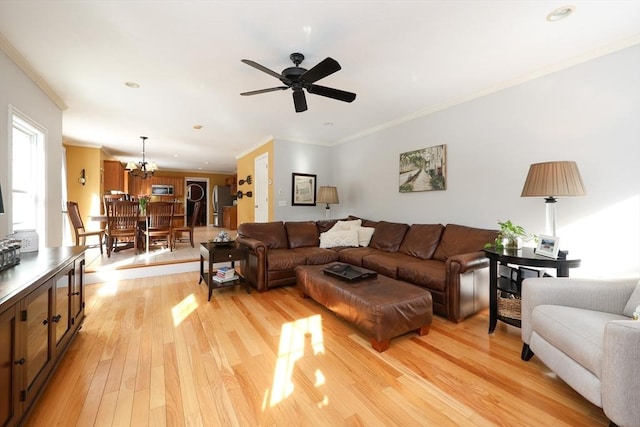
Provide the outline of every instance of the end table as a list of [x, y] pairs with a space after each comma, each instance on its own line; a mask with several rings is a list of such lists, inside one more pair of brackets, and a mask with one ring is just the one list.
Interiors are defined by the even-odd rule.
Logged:
[[[212, 278], [215, 274], [213, 267], [214, 263], [230, 262], [233, 269], [236, 261], [247, 262], [248, 254], [248, 250], [246, 247], [234, 242], [228, 245], [222, 245], [211, 242], [202, 242], [200, 246], [200, 274], [199, 285], [204, 279], [208, 286], [208, 301], [211, 300], [213, 289], [218, 288], [234, 286], [239, 285], [241, 280], [245, 282], [247, 293], [250, 293], [250, 283], [240, 275], [236, 279], [221, 283], [217, 282]], [[208, 268], [206, 272], [204, 266], [205, 259], [208, 260]]]
[[488, 334], [493, 333], [498, 320], [505, 321], [497, 314], [498, 308], [497, 296], [498, 286], [498, 263], [503, 264], [512, 264], [522, 266], [550, 268], [556, 268], [556, 277], [569, 277], [569, 269], [579, 267], [581, 262], [581, 259], [575, 259], [559, 258], [557, 259], [536, 255], [534, 249], [529, 247], [525, 247], [520, 249], [498, 249], [493, 247], [484, 249], [485, 255], [490, 261], [490, 269], [489, 273], [490, 285], [490, 320]]

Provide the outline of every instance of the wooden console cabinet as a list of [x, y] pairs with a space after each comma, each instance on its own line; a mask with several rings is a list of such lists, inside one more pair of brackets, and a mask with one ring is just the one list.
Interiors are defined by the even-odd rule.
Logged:
[[35, 253], [22, 254], [20, 264], [0, 273], [0, 426], [12, 426], [20, 424], [28, 414], [34, 402], [38, 398], [60, 359], [79, 329], [84, 316], [84, 246], [73, 247], [47, 248]]

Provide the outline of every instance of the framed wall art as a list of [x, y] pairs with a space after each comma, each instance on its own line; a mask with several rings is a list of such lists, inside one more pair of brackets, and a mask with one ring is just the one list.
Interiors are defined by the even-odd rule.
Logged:
[[292, 173], [292, 206], [316, 206], [316, 175], [297, 173]]
[[554, 236], [548, 236], [540, 235], [539, 237], [538, 244], [536, 250], [536, 255], [540, 255], [552, 258], [557, 258], [559, 249], [559, 238]]
[[399, 192], [403, 193], [425, 191], [446, 190], [446, 145], [444, 144], [400, 154], [399, 173]]

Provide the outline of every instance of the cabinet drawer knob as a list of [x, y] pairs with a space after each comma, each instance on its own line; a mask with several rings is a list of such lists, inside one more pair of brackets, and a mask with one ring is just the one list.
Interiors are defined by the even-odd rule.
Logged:
[[70, 294], [73, 296], [81, 295], [80, 294], [80, 292], [74, 292]]
[[230, 254], [229, 253], [228, 258], [232, 258], [232, 255]]
[[49, 322], [49, 320], [48, 319], [44, 319], [42, 323], [43, 325], [47, 325]]
[[26, 363], [26, 359], [24, 357], [14, 362], [16, 366], [17, 365], [24, 365]]
[[52, 319], [53, 322], [56, 323], [60, 321], [62, 317], [59, 313], [58, 315], [54, 316]]

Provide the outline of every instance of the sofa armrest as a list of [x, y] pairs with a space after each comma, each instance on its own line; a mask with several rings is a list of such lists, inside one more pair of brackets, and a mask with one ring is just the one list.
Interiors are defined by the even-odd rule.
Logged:
[[470, 313], [466, 310], [461, 309], [461, 306], [477, 306], [482, 304], [479, 301], [480, 296], [474, 291], [470, 292], [467, 288], [466, 292], [462, 290], [461, 275], [485, 268], [489, 267], [489, 261], [483, 252], [471, 252], [452, 256], [447, 259], [445, 267], [447, 292], [448, 319], [456, 323], [461, 321]]
[[640, 348], [640, 321], [626, 320], [608, 322], [605, 328], [603, 354], [602, 379], [602, 406], [607, 417], [617, 425], [622, 426], [638, 425], [640, 421], [640, 406], [637, 399], [640, 395], [640, 356], [638, 352]]
[[244, 278], [253, 286], [260, 291], [265, 290], [267, 286], [266, 281], [266, 273], [267, 247], [265, 243], [259, 240], [243, 236], [238, 236], [236, 240], [237, 243], [248, 248], [250, 252], [248, 262], [241, 264], [241, 272]]
[[561, 278], [545, 277], [543, 278], [532, 278], [524, 280], [522, 286], [522, 300], [521, 313], [522, 339], [524, 343], [529, 344], [532, 331], [531, 326], [531, 314], [534, 308], [539, 305], [559, 305], [622, 315], [625, 306], [636, 286], [637, 278], [621, 279], [596, 279], [574, 278]]
[[457, 274], [461, 274], [481, 268], [489, 267], [489, 261], [483, 252], [472, 252], [470, 253], [456, 255], [448, 258], [446, 262], [446, 269], [448, 273]]

